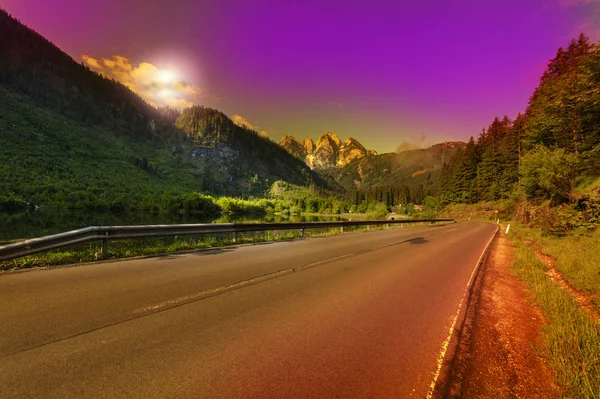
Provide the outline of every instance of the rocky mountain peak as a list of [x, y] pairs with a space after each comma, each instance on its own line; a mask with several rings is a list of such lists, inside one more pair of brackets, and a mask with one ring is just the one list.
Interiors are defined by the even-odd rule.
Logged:
[[332, 152], [337, 152], [341, 144], [341, 140], [339, 138], [336, 134], [330, 132], [326, 132], [317, 140], [316, 145], [316, 151], [319, 151], [321, 149]]
[[330, 132], [326, 132], [316, 140], [316, 144], [310, 137], [303, 140], [298, 140], [292, 136], [284, 135], [280, 141], [280, 145], [293, 155], [304, 160], [307, 165], [314, 169], [320, 169], [341, 168], [356, 159], [370, 155], [377, 154], [373, 151], [366, 150], [364, 146], [355, 139], [351, 137], [343, 141], [334, 133]]
[[339, 146], [340, 144], [341, 146], [341, 140], [335, 133], [329, 132], [327, 132], [323, 135], [327, 136]]
[[293, 136], [289, 135], [285, 135], [280, 139], [279, 145], [285, 149], [291, 154], [300, 159], [304, 160], [308, 152], [305, 147], [305, 141], [300, 142]]
[[307, 138], [303, 141], [303, 145], [307, 153], [311, 153], [314, 152], [315, 148], [315, 144], [313, 140], [311, 138]]
[[351, 162], [356, 159], [363, 158], [368, 155], [368, 152], [363, 145], [353, 138], [351, 137], [344, 141], [340, 148], [336, 163], [336, 167], [343, 167]]
[[364, 145], [363, 147], [362, 144], [352, 137], [349, 137], [343, 142], [340, 148], [345, 147], [358, 147], [364, 149]]
[[296, 138], [294, 136], [290, 135], [283, 135], [279, 143], [280, 145], [283, 143], [289, 142], [293, 141], [298, 142]]

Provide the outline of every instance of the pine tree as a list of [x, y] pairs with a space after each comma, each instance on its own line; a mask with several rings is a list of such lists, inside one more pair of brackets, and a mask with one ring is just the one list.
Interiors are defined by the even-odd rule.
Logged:
[[566, 50], [560, 48], [555, 58], [551, 60], [546, 71], [543, 75], [539, 86], [531, 97], [527, 111], [527, 139], [528, 149], [537, 144], [542, 144], [551, 148], [563, 148], [577, 156], [583, 152], [588, 151], [594, 142], [593, 138], [597, 138], [594, 119], [597, 123], [596, 107], [589, 107], [594, 103], [593, 99], [597, 93], [597, 86], [594, 81], [595, 68], [599, 65], [594, 63], [594, 55], [598, 50], [582, 33], [578, 40], [573, 40]]

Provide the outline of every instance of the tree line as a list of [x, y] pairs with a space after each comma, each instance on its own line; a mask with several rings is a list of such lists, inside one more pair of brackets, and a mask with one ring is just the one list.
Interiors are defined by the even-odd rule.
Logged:
[[502, 200], [521, 196], [528, 201], [539, 204], [546, 202], [549, 206], [572, 210], [588, 222], [597, 220], [594, 201], [598, 201], [597, 195], [580, 196], [575, 189], [578, 184], [593, 181], [600, 176], [600, 45], [591, 43], [585, 35], [581, 34], [578, 39], [572, 40], [566, 49], [560, 48], [548, 65], [529, 101], [526, 111], [512, 120], [507, 117], [497, 119], [475, 139], [471, 138], [465, 149], [460, 149], [443, 168], [439, 186], [438, 198], [442, 204], [465, 203]]

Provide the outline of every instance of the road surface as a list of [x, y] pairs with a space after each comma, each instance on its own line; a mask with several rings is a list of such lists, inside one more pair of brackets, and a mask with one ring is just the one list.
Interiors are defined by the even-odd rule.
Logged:
[[473, 222], [439, 226], [406, 228], [247, 246], [230, 247], [198, 253], [0, 274], [0, 397], [5, 398], [148, 398], [157, 397], [180, 398], [419, 398], [426, 397], [439, 369], [439, 360], [476, 264], [495, 231], [496, 225]]

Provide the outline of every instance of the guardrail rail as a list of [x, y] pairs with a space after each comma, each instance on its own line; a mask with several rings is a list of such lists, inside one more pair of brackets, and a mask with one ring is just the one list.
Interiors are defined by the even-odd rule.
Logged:
[[454, 222], [454, 219], [400, 219], [398, 220], [355, 221], [307, 222], [259, 223], [193, 224], [157, 225], [111, 226], [94, 226], [9, 244], [0, 247], [0, 261], [5, 261], [54, 249], [61, 248], [92, 241], [100, 241], [102, 255], [106, 255], [107, 251], [108, 241], [113, 240], [139, 238], [187, 235], [196, 235], [228, 233], [233, 234], [233, 243], [237, 242], [237, 233], [285, 230], [299, 230], [302, 238], [306, 229], [331, 228], [339, 228], [343, 232], [344, 227], [371, 226], [398, 224], [428, 223], [433, 224]]

